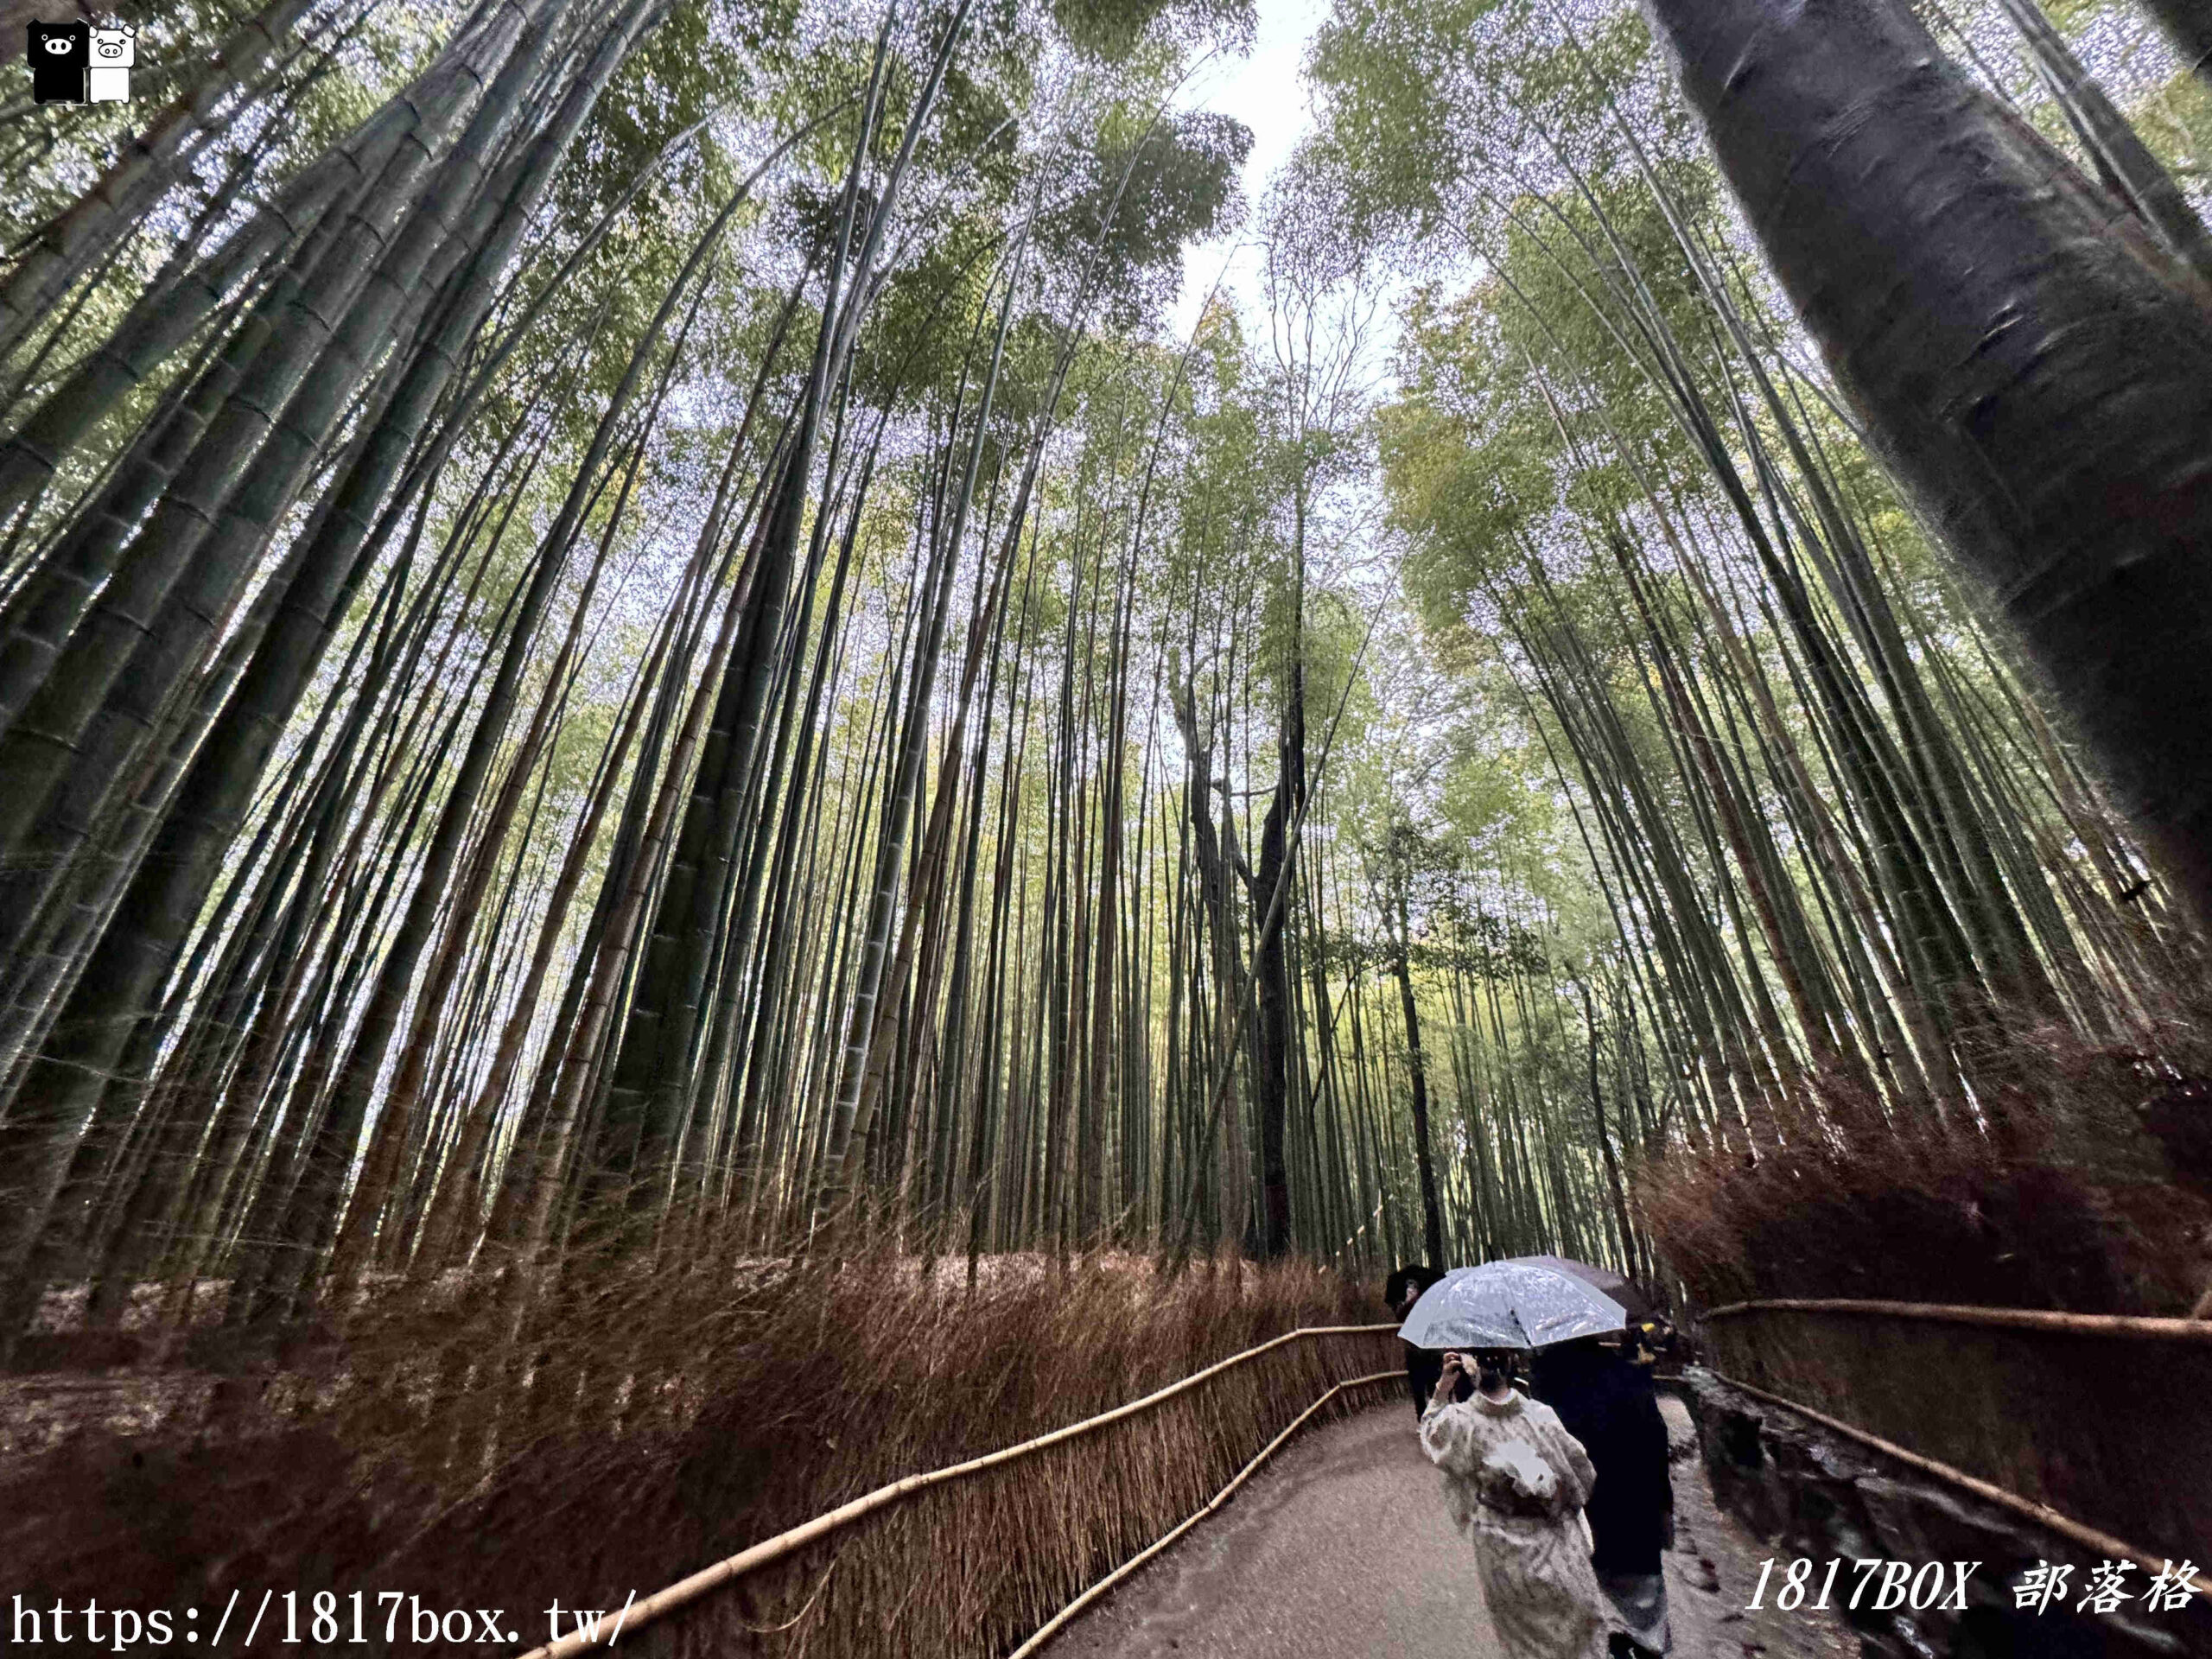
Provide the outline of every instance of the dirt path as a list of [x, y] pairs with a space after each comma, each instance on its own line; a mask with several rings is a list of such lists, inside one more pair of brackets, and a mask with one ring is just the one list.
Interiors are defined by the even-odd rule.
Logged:
[[[1447, 1519], [1434, 1471], [1418, 1446], [1410, 1406], [1394, 1395], [1388, 1404], [1319, 1432], [1287, 1450], [1222, 1512], [1077, 1623], [1047, 1650], [1056, 1659], [1499, 1659], [1469, 1551]], [[1855, 1659], [1859, 1646], [1834, 1616], [1743, 1611], [1768, 1551], [1718, 1510], [1694, 1454], [1675, 1464], [1678, 1544], [1666, 1561], [1676, 1655], [1685, 1659]], [[1687, 1450], [1690, 1423], [1679, 1402], [1663, 1400], [1672, 1436]]]

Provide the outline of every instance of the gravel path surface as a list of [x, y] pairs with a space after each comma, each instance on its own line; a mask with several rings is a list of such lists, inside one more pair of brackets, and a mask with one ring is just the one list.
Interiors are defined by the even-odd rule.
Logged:
[[[1394, 1395], [1389, 1403], [1315, 1433], [1284, 1451], [1221, 1512], [1082, 1618], [1046, 1649], [1056, 1659], [1499, 1659], [1467, 1543], [1456, 1534], [1446, 1513], [1437, 1477], [1417, 1444], [1410, 1406]], [[1678, 1544], [1665, 1563], [1679, 1659], [1856, 1659], [1859, 1646], [1834, 1615], [1744, 1611], [1768, 1551], [1716, 1509], [1691, 1445], [1692, 1428], [1680, 1402], [1662, 1399], [1681, 1460], [1675, 1465]]]

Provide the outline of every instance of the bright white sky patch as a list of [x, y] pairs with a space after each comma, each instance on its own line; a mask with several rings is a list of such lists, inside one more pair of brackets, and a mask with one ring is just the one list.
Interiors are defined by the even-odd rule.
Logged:
[[[1184, 108], [1209, 110], [1233, 117], [1252, 130], [1255, 142], [1242, 174], [1244, 192], [1255, 214], [1273, 175], [1313, 124], [1308, 91], [1299, 73], [1307, 41], [1330, 13], [1330, 0], [1258, 0], [1255, 46], [1248, 58], [1217, 57], [1195, 73], [1179, 102]], [[1255, 248], [1243, 233], [1191, 247], [1185, 255], [1183, 288], [1169, 316], [1173, 337], [1188, 338], [1209, 293], [1228, 264], [1224, 287], [1249, 317], [1256, 316], [1261, 302], [1260, 263]]]

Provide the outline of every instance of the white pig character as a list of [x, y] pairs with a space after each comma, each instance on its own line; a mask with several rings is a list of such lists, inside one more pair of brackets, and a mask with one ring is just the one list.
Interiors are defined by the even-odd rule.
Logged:
[[127, 101], [130, 98], [130, 71], [135, 61], [135, 29], [128, 23], [111, 21], [95, 23], [92, 31], [92, 54], [89, 77], [89, 101]]

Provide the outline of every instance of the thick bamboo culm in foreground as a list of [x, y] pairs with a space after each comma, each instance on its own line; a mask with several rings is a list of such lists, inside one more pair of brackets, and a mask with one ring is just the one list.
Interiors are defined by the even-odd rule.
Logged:
[[[626, 1635], [675, 1612], [700, 1606], [677, 1638], [681, 1650], [751, 1648], [741, 1637], [783, 1637], [794, 1652], [869, 1650], [893, 1618], [908, 1652], [995, 1652], [1004, 1641], [1004, 1627], [1064, 1576], [1092, 1577], [1095, 1561], [1126, 1556], [1118, 1535], [1158, 1527], [1154, 1510], [1189, 1509], [1185, 1487], [1217, 1484], [1211, 1466], [1234, 1455], [1320, 1371], [1325, 1388], [1217, 1493], [1208, 1511], [1297, 1427], [1341, 1401], [1349, 1388], [1394, 1378], [1395, 1370], [1327, 1381], [1337, 1359], [1384, 1345], [1396, 1325], [1323, 1325], [1286, 1332], [1130, 1403], [969, 1461], [897, 1480], [635, 1601], [620, 1623]], [[698, 1604], [726, 1584], [797, 1559], [806, 1562], [780, 1592], [798, 1600], [797, 1611], [764, 1625]], [[570, 1636], [531, 1652], [528, 1659], [565, 1659], [611, 1642], [616, 1624], [606, 1620], [600, 1642]], [[892, 1519], [855, 1540], [832, 1540], [863, 1519], [887, 1512]], [[943, 1573], [944, 1548], [957, 1552], [956, 1571]], [[1098, 1469], [1095, 1483], [1081, 1478], [1084, 1461]], [[952, 1592], [925, 1598], [925, 1586]]]

